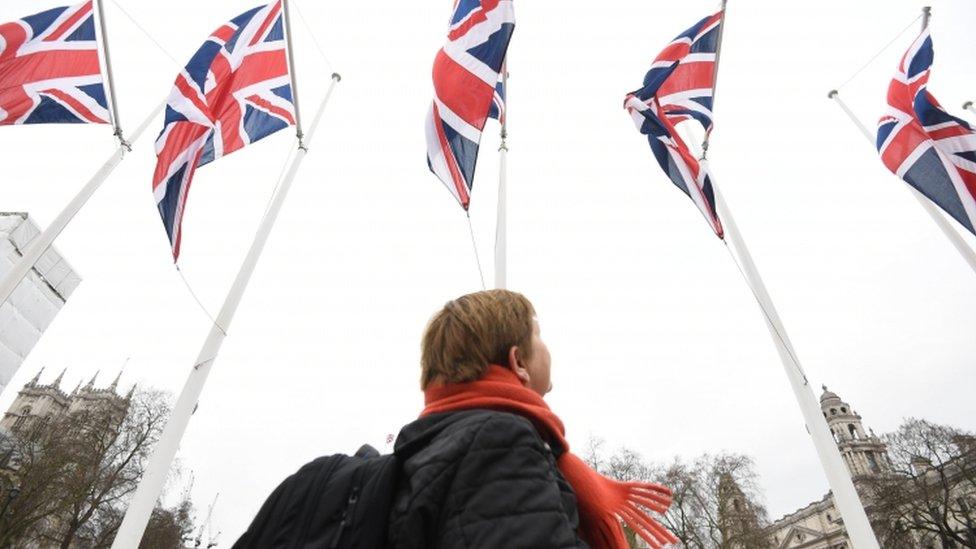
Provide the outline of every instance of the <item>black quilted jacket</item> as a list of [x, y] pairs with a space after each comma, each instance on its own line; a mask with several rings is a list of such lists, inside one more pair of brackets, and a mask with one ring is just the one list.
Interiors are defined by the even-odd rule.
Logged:
[[517, 415], [485, 410], [470, 410], [438, 414], [419, 419], [403, 428], [396, 442], [395, 451], [403, 467], [390, 516], [389, 531], [390, 546], [395, 549], [425, 548], [586, 548], [577, 535], [578, 517], [575, 495], [556, 467], [553, 451], [542, 439], [529, 421]]

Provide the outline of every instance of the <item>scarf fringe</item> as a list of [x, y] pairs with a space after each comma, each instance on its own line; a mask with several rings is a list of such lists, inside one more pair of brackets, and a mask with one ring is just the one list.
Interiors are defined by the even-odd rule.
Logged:
[[646, 509], [657, 513], [664, 514], [670, 506], [672, 501], [671, 490], [661, 485], [653, 483], [631, 482], [623, 483], [615, 482], [619, 498], [613, 511], [614, 515], [646, 542], [653, 549], [659, 549], [670, 544], [674, 544], [679, 541], [675, 536], [649, 514]]

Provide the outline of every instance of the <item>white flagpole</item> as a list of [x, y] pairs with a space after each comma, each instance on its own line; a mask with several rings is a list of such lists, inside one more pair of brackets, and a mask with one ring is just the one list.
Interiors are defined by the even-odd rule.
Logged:
[[288, 0], [281, 0], [282, 4], [284, 20], [284, 26], [286, 42], [286, 54], [289, 70], [293, 103], [295, 108], [296, 133], [299, 143], [299, 149], [305, 149], [303, 127], [301, 121], [298, 93], [297, 81], [297, 77], [294, 64], [290, 13]]
[[[722, 41], [724, 36], [727, 0], [722, 0], [720, 10], [722, 13], [716, 44], [715, 63], [713, 70], [712, 105], [712, 116], [714, 117], [715, 98], [717, 90], [717, 84], [719, 72], [719, 65], [721, 58], [721, 53]], [[700, 156], [703, 159], [707, 158], [710, 135], [710, 129], [707, 129], [702, 143]]]
[[[857, 549], [880, 549], [861, 502], [817, 401], [803, 372], [784, 327], [735, 222], [734, 218], [712, 177], [712, 186], [720, 219], [723, 221], [725, 245], [731, 243], [740, 258], [740, 269], [762, 310], [778, 353], [802, 414], [837, 505], [853, 545]], [[717, 43], [712, 96], [713, 112], [722, 41], [725, 28], [726, 0], [722, 0], [722, 19]], [[706, 156], [710, 132], [706, 132], [701, 151], [701, 169], [708, 171]], [[693, 144], [696, 140], [690, 139], [686, 142]]]
[[817, 401], [790, 341], [788, 335], [748, 249], [739, 232], [733, 216], [713, 179], [713, 186], [716, 202], [725, 231], [725, 241], [735, 249], [744, 276], [763, 312], [769, 330], [821, 463], [837, 507], [853, 545], [857, 549], [877, 549], [879, 545], [849, 473], [845, 465]]
[[44, 253], [50, 248], [56, 238], [117, 166], [131, 146], [141, 135], [152, 121], [165, 106], [165, 102], [157, 106], [133, 133], [130, 142], [121, 142], [117, 149], [43, 232], [32, 240], [26, 247], [21, 258], [4, 277], [0, 282], [0, 304], [6, 302], [18, 285]]
[[298, 151], [259, 227], [251, 246], [227, 295], [220, 311], [200, 351], [158, 442], [142, 479], [130, 502], [122, 523], [112, 545], [112, 549], [136, 549], [139, 545], [153, 508], [162, 490], [167, 475], [191, 416], [195, 409], [204, 385], [223, 342], [237, 308], [299, 167], [307, 152], [307, 148], [321, 119], [334, 87], [341, 77], [333, 72], [331, 83], [305, 136], [305, 144]]
[[508, 150], [506, 141], [507, 135], [508, 99], [507, 76], [507, 55], [502, 67], [502, 88], [505, 95], [504, 102], [504, 112], [500, 135], [501, 139], [499, 147], [499, 173], [498, 200], [496, 212], [495, 259], [495, 287], [500, 289], [507, 288], [507, 202], [506, 190], [507, 182], [507, 162], [506, 158]]
[[102, 51], [105, 61], [106, 89], [106, 95], [110, 114], [114, 130], [114, 134], [119, 140], [122, 145], [128, 145], [124, 138], [119, 117], [115, 95], [115, 88], [109, 49], [108, 37], [106, 29], [102, 0], [93, 0], [93, 5], [98, 15], [97, 20], [101, 39]]
[[[940, 229], [974, 272], [976, 272], [976, 252], [967, 244], [959, 233], [950, 224], [936, 205], [911, 185], [906, 183], [906, 185], [918, 202]], [[838, 105], [861, 132], [876, 151], [875, 138], [867, 128], [854, 114], [841, 99], [837, 90], [830, 90], [828, 97], [835, 100]]]

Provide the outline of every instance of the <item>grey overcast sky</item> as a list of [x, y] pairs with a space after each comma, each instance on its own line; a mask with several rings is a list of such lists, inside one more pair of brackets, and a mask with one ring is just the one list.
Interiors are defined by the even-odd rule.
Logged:
[[[763, 320], [740, 274], [693, 204], [667, 180], [621, 106], [625, 93], [639, 86], [652, 58], [678, 33], [718, 7], [717, 2], [518, 2], [510, 56], [509, 285], [534, 300], [553, 359], [555, 389], [549, 399], [579, 449], [592, 434], [656, 460], [725, 450], [755, 456], [773, 518], [820, 498], [828, 489]], [[295, 0], [310, 28], [295, 17], [299, 91], [307, 119], [336, 69], [343, 77], [249, 287], [181, 447], [180, 462], [194, 474], [193, 496], [202, 517], [216, 492], [221, 496], [212, 520], [225, 544], [237, 538], [272, 487], [316, 455], [353, 451], [365, 441], [386, 449], [385, 438], [420, 412], [418, 342], [427, 318], [445, 301], [480, 287], [465, 216], [425, 163], [424, 119], [432, 93], [430, 65], [445, 36], [451, 2], [346, 2]], [[894, 429], [906, 415], [976, 429], [976, 276], [827, 95], [919, 15], [921, 1], [795, 2], [729, 1], [710, 158], [715, 182], [727, 198], [816, 390], [823, 382], [848, 401], [878, 433]], [[17, 388], [44, 366], [47, 380], [67, 366], [66, 387], [100, 370], [105, 385], [129, 359], [122, 381], [178, 392], [210, 326], [172, 265], [150, 188], [159, 118], [56, 244], [85, 279], [11, 383]], [[215, 314], [247, 248], [294, 140], [282, 132], [197, 171], [184, 224], [182, 271], [208, 310]], [[249, 0], [143, 2], [108, 0], [107, 14], [122, 123], [130, 132], [168, 93], [177, 70], [215, 27], [256, 4]], [[108, 127], [4, 127], [0, 134], [5, 170], [0, 210], [27, 211], [45, 227], [115, 147]], [[976, 121], [959, 106], [976, 95], [976, 5], [966, 0], [933, 1], [935, 60], [930, 89], [951, 113]], [[883, 112], [886, 86], [898, 60], [916, 34], [917, 22], [840, 92], [869, 128]], [[488, 124], [470, 210], [489, 285], [497, 179], [497, 125]], [[56, 0], [7, 0], [0, 5], [0, 20], [6, 21], [59, 4]], [[168, 59], [123, 12], [123, 7], [175, 60]], [[313, 33], [332, 64], [318, 56]]]

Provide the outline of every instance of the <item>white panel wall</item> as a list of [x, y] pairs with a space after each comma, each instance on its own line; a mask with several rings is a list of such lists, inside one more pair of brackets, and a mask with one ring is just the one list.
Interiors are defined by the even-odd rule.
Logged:
[[[80, 278], [55, 249], [46, 252], [25, 280], [20, 284], [7, 302], [0, 305], [0, 391], [6, 385], [80, 282]], [[25, 214], [0, 212], [0, 276], [5, 275], [20, 258], [20, 251], [41, 231]]]

